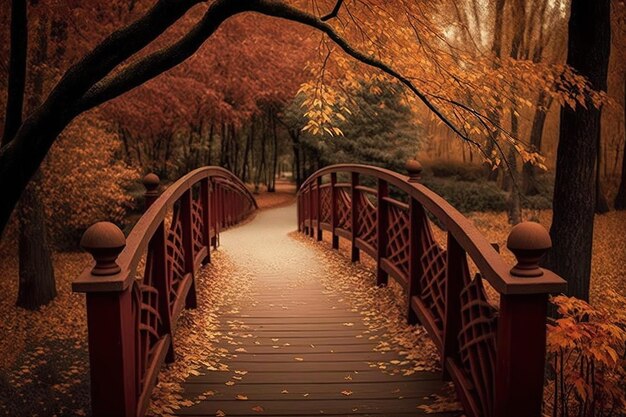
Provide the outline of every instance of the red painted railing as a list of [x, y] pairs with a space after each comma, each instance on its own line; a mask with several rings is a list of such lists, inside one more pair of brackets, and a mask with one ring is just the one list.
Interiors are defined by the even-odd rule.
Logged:
[[[550, 271], [539, 267], [538, 262], [551, 245], [547, 230], [535, 223], [523, 223], [512, 228], [507, 245], [519, 262], [511, 269], [471, 222], [444, 200], [419, 182], [421, 167], [417, 161], [408, 161], [409, 177], [387, 170], [363, 165], [335, 165], [317, 171], [303, 183], [298, 194], [298, 230], [322, 241], [323, 230], [331, 233], [333, 248], [338, 249], [339, 237], [350, 240], [352, 261], [358, 261], [362, 250], [377, 261], [377, 285], [385, 285], [390, 275], [405, 289], [407, 296], [407, 318], [410, 323], [420, 322], [428, 331], [439, 351], [444, 377], [452, 379], [467, 414], [471, 417], [539, 417], [541, 413], [545, 359], [547, 295], [565, 290], [565, 281]], [[444, 245], [435, 240], [428, 214], [437, 221], [448, 234]], [[486, 279], [500, 295], [498, 308], [488, 301], [481, 279]], [[472, 279], [469, 258], [478, 272]]]
[[152, 390], [163, 362], [175, 360], [174, 338], [177, 320], [182, 310], [196, 307], [195, 277], [201, 265], [210, 261], [210, 248], [218, 245], [220, 231], [243, 220], [257, 208], [255, 200], [241, 181], [228, 171], [218, 167], [205, 167], [193, 171], [177, 181], [159, 196], [159, 178], [152, 173], [144, 178], [147, 210], [134, 227], [127, 238], [114, 224], [104, 222], [97, 223], [86, 230], [80, 245], [91, 253], [95, 260], [95, 265], [87, 269], [72, 285], [74, 292], [86, 292], [91, 385], [91, 403], [93, 416], [143, 416], [147, 410]]

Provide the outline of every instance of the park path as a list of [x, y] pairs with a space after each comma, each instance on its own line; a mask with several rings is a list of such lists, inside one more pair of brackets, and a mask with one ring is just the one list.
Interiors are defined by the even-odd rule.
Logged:
[[[225, 310], [220, 316], [220, 331], [228, 335], [236, 349], [230, 348], [232, 354], [226, 362], [231, 372], [207, 371], [188, 379], [183, 385], [186, 395], [212, 393], [193, 406], [176, 410], [179, 415], [202, 416], [282, 415], [286, 416], [361, 415], [406, 416], [424, 414], [418, 406], [432, 402], [430, 395], [441, 391], [443, 384], [440, 374], [431, 372], [417, 372], [407, 376], [385, 372], [374, 364], [404, 359], [392, 351], [376, 351], [375, 347], [386, 334], [369, 329], [360, 314], [340, 295], [328, 290], [319, 277], [333, 272], [316, 255], [315, 249], [295, 241], [289, 234], [296, 223], [296, 205], [286, 207], [260, 211], [251, 222], [222, 233], [220, 251], [226, 252], [237, 268], [250, 272], [251, 281], [245, 303], [234, 310]], [[451, 416], [459, 413], [442, 413], [437, 416]]]

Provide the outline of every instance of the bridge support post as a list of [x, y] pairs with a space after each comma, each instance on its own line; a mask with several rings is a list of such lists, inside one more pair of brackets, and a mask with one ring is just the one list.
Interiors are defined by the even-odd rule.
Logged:
[[135, 350], [135, 323], [132, 304], [132, 280], [125, 280], [122, 286], [108, 286], [109, 277], [116, 276], [122, 272], [116, 261], [126, 242], [124, 235], [118, 227], [108, 222], [99, 222], [88, 228], [81, 240], [81, 247], [90, 252], [96, 262], [95, 266], [82, 277], [82, 284], [79, 288], [75, 286], [74, 290], [86, 293], [92, 415], [96, 417], [114, 416], [132, 417], [136, 415], [137, 404]]
[[[546, 335], [547, 293], [534, 291], [526, 294], [502, 294], [500, 300], [500, 309], [496, 339], [496, 358], [494, 406], [495, 417], [541, 417], [546, 349]], [[507, 241], [507, 247], [515, 254], [518, 263], [510, 270], [511, 276], [521, 280], [541, 277], [545, 272], [539, 266], [539, 262], [543, 255], [551, 246], [551, 240], [547, 230], [537, 223], [526, 222], [519, 224], [512, 229]]]
[[309, 183], [309, 227], [308, 232], [309, 230], [309, 236], [311, 237], [315, 236], [315, 232], [313, 226], [313, 207], [314, 209], [313, 202], [313, 182]]
[[203, 217], [203, 228], [204, 240], [207, 251], [207, 255], [203, 261], [203, 263], [211, 263], [211, 213], [210, 194], [211, 192], [209, 179], [207, 178], [201, 181], [200, 189], [201, 195], [201, 201]]
[[[423, 273], [419, 250], [421, 244], [422, 228], [426, 223], [426, 214], [420, 203], [415, 198], [409, 198], [409, 261], [408, 274], [407, 297], [407, 322], [410, 324], [415, 324], [419, 322], [419, 318], [413, 309], [412, 302], [413, 297], [421, 294], [420, 279]], [[418, 161], [410, 160], [406, 164], [406, 168], [409, 175], [408, 182], [419, 182], [422, 168]]]
[[464, 285], [463, 276], [469, 276], [465, 251], [450, 232], [448, 232], [447, 239], [447, 254], [445, 278], [445, 312], [443, 328], [441, 364], [445, 380], [450, 378], [446, 364], [449, 357], [458, 360], [459, 352], [459, 343], [458, 336], [461, 329], [461, 293]]
[[386, 200], [388, 196], [388, 183], [382, 179], [378, 179], [377, 194], [377, 271], [376, 275], [377, 279], [377, 286], [383, 286], [388, 284], [388, 274], [382, 267], [382, 261], [387, 255], [388, 237], [387, 233], [388, 225], [388, 204]]
[[183, 232], [183, 246], [185, 261], [185, 272], [191, 274], [191, 285], [187, 294], [185, 302], [185, 308], [196, 308], [197, 304], [195, 282], [194, 250], [193, 243], [192, 207], [192, 199], [191, 190], [187, 190], [181, 198], [180, 203], [181, 216]]
[[419, 250], [422, 231], [420, 228], [425, 224], [424, 217], [426, 215], [422, 206], [415, 199], [411, 198], [409, 202], [409, 268], [408, 279], [407, 302], [407, 322], [410, 324], [415, 324], [419, 322], [418, 316], [413, 309], [412, 302], [413, 297], [419, 295], [421, 291], [420, 284], [420, 278], [423, 274]]
[[330, 191], [331, 205], [331, 229], [332, 249], [339, 249], [339, 236], [337, 235], [335, 230], [337, 225], [338, 220], [337, 215], [337, 194], [336, 190], [337, 178], [337, 173], [331, 173]]
[[498, 321], [495, 385], [495, 417], [541, 417], [545, 363], [547, 298], [547, 294], [531, 294], [529, 295], [502, 295], [500, 302], [500, 313]]
[[321, 177], [318, 177], [316, 181], [316, 237], [317, 241], [322, 241], [323, 235], [321, 224], [321, 186], [322, 184]]
[[357, 188], [359, 185], [359, 174], [356, 172], [352, 172], [351, 175], [351, 230], [352, 234], [351, 239], [351, 261], [356, 262], [360, 260], [360, 251], [356, 244], [356, 240], [358, 236], [359, 228], [358, 216], [359, 208], [359, 191]]

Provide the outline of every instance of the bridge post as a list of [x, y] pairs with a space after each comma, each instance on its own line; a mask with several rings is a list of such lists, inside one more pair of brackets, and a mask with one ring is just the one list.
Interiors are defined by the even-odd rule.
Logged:
[[461, 330], [462, 325], [461, 318], [461, 294], [464, 285], [463, 276], [469, 276], [467, 263], [466, 252], [451, 233], [447, 233], [447, 242], [445, 280], [445, 310], [443, 328], [441, 362], [444, 378], [449, 379], [450, 377], [446, 364], [449, 357], [458, 360], [459, 354], [459, 343], [458, 336]]
[[201, 180], [200, 190], [201, 196], [201, 201], [203, 217], [203, 233], [205, 238], [204, 240], [207, 251], [207, 255], [203, 261], [203, 263], [211, 263], [211, 217], [210, 196], [211, 192], [209, 178]]
[[298, 194], [297, 201], [297, 228], [298, 232], [303, 232], [302, 221], [302, 198], [301, 194]]
[[317, 241], [322, 241], [323, 237], [321, 223], [321, 189], [322, 181], [321, 177], [317, 177], [316, 182], [316, 190], [317, 188], [316, 197], [316, 212], [317, 222], [316, 227]]
[[95, 261], [95, 266], [81, 277], [81, 286], [74, 285], [74, 291], [86, 292], [88, 336], [90, 371], [91, 404], [93, 417], [113, 416], [135, 417], [137, 407], [134, 317], [132, 303], [132, 280], [125, 280], [123, 286], [109, 286], [110, 278], [123, 272], [115, 261], [127, 242], [121, 230], [112, 223], [99, 222], [87, 229], [81, 240], [81, 247], [90, 253]]
[[146, 211], [154, 202], [158, 198], [160, 194], [159, 189], [160, 183], [160, 179], [155, 173], [150, 173], [143, 177], [143, 184], [146, 190], [144, 194], [145, 207]]
[[334, 172], [330, 174], [331, 176], [330, 187], [331, 209], [331, 229], [332, 249], [339, 249], [339, 236], [337, 235], [335, 230], [337, 225], [338, 220], [337, 215], [337, 194], [336, 190], [337, 178], [337, 174]]
[[181, 218], [183, 233], [183, 246], [185, 261], [185, 272], [191, 274], [191, 285], [185, 301], [185, 308], [194, 308], [197, 306], [195, 282], [194, 250], [193, 243], [192, 207], [192, 199], [191, 190], [187, 190], [181, 197], [180, 202]]
[[313, 209], [314, 205], [313, 196], [313, 186], [312, 182], [310, 182], [308, 188], [308, 206], [309, 224], [308, 233], [310, 237], [314, 237], [313, 216]]
[[[495, 417], [537, 417], [541, 416], [546, 349], [546, 335], [547, 293], [538, 291], [526, 294], [501, 294], [496, 343], [495, 403]], [[518, 263], [510, 271], [511, 276], [520, 280], [540, 277], [545, 273], [539, 266], [540, 259], [551, 246], [550, 236], [543, 226], [531, 222], [519, 223], [512, 230], [507, 241], [507, 246], [516, 256]]]
[[382, 267], [381, 262], [387, 255], [388, 237], [387, 233], [388, 225], [388, 204], [386, 200], [388, 196], [388, 183], [385, 181], [379, 178], [377, 188], [377, 269], [377, 285], [380, 286], [386, 285], [388, 281], [388, 274]]
[[[414, 296], [418, 296], [421, 292], [420, 285], [420, 278], [423, 274], [422, 267], [420, 260], [421, 255], [419, 250], [421, 241], [422, 230], [420, 229], [425, 223], [424, 219], [425, 213], [423, 208], [419, 202], [414, 198], [410, 198], [409, 203], [409, 263], [407, 301], [407, 321], [410, 325], [418, 323], [419, 319], [412, 306], [412, 300]], [[409, 175], [408, 182], [419, 182], [420, 176], [422, 169], [421, 165], [418, 161], [410, 160], [406, 164], [406, 168]]]
[[351, 248], [351, 261], [356, 262], [360, 260], [360, 253], [359, 249], [356, 245], [356, 240], [358, 236], [359, 227], [358, 220], [358, 213], [359, 191], [357, 188], [359, 184], [359, 174], [356, 172], [351, 172], [351, 227], [352, 231]]

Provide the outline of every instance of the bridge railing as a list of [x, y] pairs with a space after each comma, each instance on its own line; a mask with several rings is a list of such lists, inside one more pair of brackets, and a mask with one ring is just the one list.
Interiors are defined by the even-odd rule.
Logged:
[[254, 198], [241, 181], [230, 172], [218, 167], [204, 167], [191, 172], [174, 183], [159, 196], [159, 178], [151, 173], [144, 178], [146, 211], [135, 225], [127, 238], [117, 226], [104, 222], [94, 224], [83, 235], [81, 246], [93, 255], [95, 264], [85, 270], [72, 285], [73, 291], [86, 293], [92, 410], [93, 416], [143, 416], [148, 408], [151, 393], [163, 362], [172, 362], [175, 358], [174, 337], [177, 321], [182, 309], [196, 307], [195, 277], [202, 264], [210, 262], [211, 246], [218, 247], [220, 231], [241, 221], [257, 208]]
[[[403, 287], [407, 296], [407, 318], [410, 323], [421, 322], [439, 350], [444, 377], [452, 379], [467, 414], [471, 417], [537, 417], [541, 416], [546, 346], [546, 314], [548, 294], [563, 292], [566, 282], [550, 271], [539, 267], [538, 262], [551, 245], [549, 234], [541, 225], [529, 222], [514, 226], [506, 244], [517, 258], [517, 263], [512, 269], [472, 223], [442, 198], [419, 182], [421, 167], [417, 161], [408, 161], [408, 177], [385, 169], [362, 165], [335, 165], [324, 168], [311, 175], [302, 185], [298, 193], [298, 230], [321, 241], [323, 231], [331, 232], [333, 248], [338, 249], [340, 237], [350, 241], [352, 262], [359, 260], [361, 250], [376, 260], [377, 285], [385, 285], [390, 276]], [[483, 278], [499, 293], [499, 305], [494, 306], [489, 300], [483, 284]], [[446, 242], [437, 242], [431, 226], [431, 219], [437, 222], [447, 234]]]

